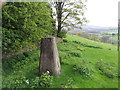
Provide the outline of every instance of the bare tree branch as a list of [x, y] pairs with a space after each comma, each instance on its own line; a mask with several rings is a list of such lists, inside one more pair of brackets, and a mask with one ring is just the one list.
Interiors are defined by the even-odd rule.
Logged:
[[62, 23], [65, 21], [70, 14], [69, 12], [63, 20]]

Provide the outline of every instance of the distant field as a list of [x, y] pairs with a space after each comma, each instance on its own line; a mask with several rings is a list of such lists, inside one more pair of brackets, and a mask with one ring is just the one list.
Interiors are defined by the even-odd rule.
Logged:
[[118, 36], [114, 36], [113, 35], [112, 40], [117, 41], [118, 40]]
[[[118, 39], [118, 35], [117, 37], [118, 31], [116, 30], [109, 30], [111, 31], [107, 31], [103, 32], [103, 35], [106, 36], [112, 37], [113, 42], [114, 41], [117, 41]], [[116, 35], [111, 35], [114, 34]]]
[[118, 30], [110, 30], [109, 31], [105, 31], [103, 32], [110, 34], [114, 34], [112, 33], [117, 34], [118, 32]]

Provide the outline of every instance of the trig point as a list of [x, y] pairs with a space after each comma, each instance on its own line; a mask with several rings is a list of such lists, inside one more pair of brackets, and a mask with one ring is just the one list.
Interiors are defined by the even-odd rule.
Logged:
[[55, 76], [59, 76], [61, 72], [60, 64], [59, 59], [58, 52], [57, 48], [56, 41], [55, 37], [44, 37], [46, 38], [42, 38], [41, 42], [41, 46], [40, 61], [40, 75], [42, 73], [49, 72], [51, 76], [52, 75]]

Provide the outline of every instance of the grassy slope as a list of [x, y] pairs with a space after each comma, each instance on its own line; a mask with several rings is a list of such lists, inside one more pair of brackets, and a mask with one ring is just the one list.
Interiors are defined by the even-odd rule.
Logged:
[[[117, 47], [110, 44], [106, 44], [89, 40], [79, 37], [73, 35], [69, 35], [63, 40], [66, 42], [58, 43], [58, 47], [60, 59], [61, 63], [62, 73], [60, 77], [55, 77], [53, 82], [53, 86], [51, 87], [61, 88], [59, 87], [64, 87], [83, 88], [113, 88], [118, 87], [118, 78], [115, 76], [113, 75], [115, 74], [117, 70], [118, 58]], [[25, 54], [13, 57], [7, 60], [3, 60], [3, 88], [6, 82], [12, 78], [18, 77], [20, 76], [24, 76], [27, 78], [34, 78], [38, 75], [39, 59], [40, 55], [39, 54], [39, 50], [31, 52]], [[74, 65], [83, 65], [83, 67], [90, 69], [89, 71], [91, 75], [90, 77], [86, 77], [84, 74], [82, 75], [78, 72], [72, 69]], [[99, 63], [97, 63], [101, 61], [102, 62], [101, 65], [103, 66], [99, 66]], [[111, 76], [112, 74], [113, 78], [109, 77], [109, 75]], [[109, 68], [110, 66], [115, 69], [113, 69]], [[103, 70], [99, 70], [99, 68], [101, 69]], [[83, 61], [85, 62], [80, 62]]]
[[118, 36], [114, 36], [113, 35], [112, 40], [117, 41], [118, 40]]

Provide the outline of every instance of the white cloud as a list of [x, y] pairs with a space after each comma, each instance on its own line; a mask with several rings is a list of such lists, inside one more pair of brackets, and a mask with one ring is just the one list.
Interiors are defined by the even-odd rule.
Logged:
[[90, 21], [89, 25], [105, 26], [117, 26], [118, 24], [118, 1], [120, 0], [88, 0], [87, 5], [88, 10], [86, 12], [86, 16], [89, 21]]

